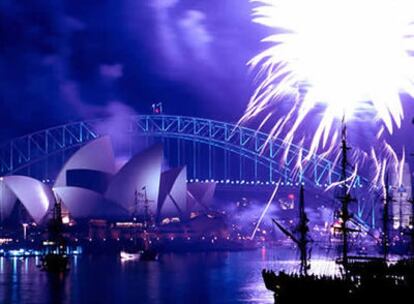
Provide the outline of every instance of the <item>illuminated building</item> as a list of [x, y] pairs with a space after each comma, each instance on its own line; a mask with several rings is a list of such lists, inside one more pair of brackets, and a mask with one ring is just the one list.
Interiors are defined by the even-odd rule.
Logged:
[[48, 186], [37, 180], [26, 176], [7, 176], [0, 179], [0, 203], [1, 219], [4, 220], [11, 215], [13, 210], [18, 200], [30, 216], [37, 224], [41, 223], [49, 210], [53, 206], [54, 198], [52, 191]]
[[[149, 211], [157, 223], [174, 222], [186, 222], [193, 218], [195, 213], [209, 210], [208, 206], [214, 194], [215, 183], [201, 183], [187, 184], [187, 176], [186, 167], [172, 168], [162, 172], [163, 152], [163, 145], [155, 145], [135, 155], [117, 171], [111, 143], [108, 137], [103, 137], [95, 140], [84, 146], [72, 155], [57, 175], [53, 188], [35, 179], [22, 176], [8, 176], [1, 178], [0, 191], [0, 213], [2, 221], [10, 216], [14, 207], [18, 201], [23, 205], [30, 218], [38, 224], [42, 223], [53, 206], [56, 199], [61, 201], [66, 222], [70, 224], [70, 219], [77, 221], [103, 220], [111, 222], [127, 222], [132, 220], [137, 221], [143, 213], [143, 194], [147, 198]], [[99, 222], [101, 227], [103, 222]]]
[[409, 228], [412, 223], [413, 211], [411, 202], [412, 198], [412, 188], [410, 170], [408, 163], [405, 163], [402, 172], [401, 177], [396, 174], [391, 175], [392, 197], [391, 209], [392, 213], [392, 223], [394, 229], [402, 229]]

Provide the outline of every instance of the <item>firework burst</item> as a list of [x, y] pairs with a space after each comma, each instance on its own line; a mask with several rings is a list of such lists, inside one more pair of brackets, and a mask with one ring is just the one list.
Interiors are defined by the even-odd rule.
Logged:
[[[379, 127], [378, 133], [382, 134], [384, 130], [391, 134], [395, 127], [400, 127], [403, 116], [400, 94], [404, 92], [414, 97], [414, 2], [406, 0], [252, 0], [255, 5], [253, 13], [253, 21], [268, 28], [272, 33], [262, 41], [270, 46], [251, 60], [248, 64], [257, 71], [258, 86], [251, 99], [242, 121], [251, 119], [262, 112], [274, 113], [277, 117], [270, 134], [271, 138], [283, 136], [288, 150], [293, 143], [308, 142], [306, 159], [318, 152], [330, 151], [340, 136], [340, 130], [335, 122], [344, 118], [348, 122], [356, 118], [361, 113], [370, 113], [374, 118], [364, 122], [371, 124], [375, 122]], [[311, 138], [298, 131], [308, 128], [307, 121], [314, 113], [315, 107], [319, 109], [321, 115], [315, 130], [311, 130]], [[280, 111], [282, 104], [289, 104], [289, 110]], [[271, 114], [267, 114], [265, 123], [270, 120]]]

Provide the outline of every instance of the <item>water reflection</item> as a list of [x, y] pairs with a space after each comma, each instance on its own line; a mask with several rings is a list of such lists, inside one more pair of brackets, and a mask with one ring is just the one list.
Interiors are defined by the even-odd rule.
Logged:
[[[71, 270], [65, 275], [54, 275], [39, 271], [37, 258], [0, 258], [0, 303], [52, 303], [56, 304], [87, 303], [128, 303], [132, 302], [147, 303], [273, 303], [273, 295], [265, 289], [261, 276], [261, 268], [267, 268], [293, 270], [297, 268], [297, 261], [287, 259], [287, 255], [280, 250], [260, 249], [256, 251], [242, 252], [235, 252], [172, 254], [164, 254], [160, 262], [123, 262], [116, 256], [84, 256], [76, 257], [71, 260]], [[325, 273], [335, 266], [321, 259], [312, 262], [313, 269], [317, 273]]]

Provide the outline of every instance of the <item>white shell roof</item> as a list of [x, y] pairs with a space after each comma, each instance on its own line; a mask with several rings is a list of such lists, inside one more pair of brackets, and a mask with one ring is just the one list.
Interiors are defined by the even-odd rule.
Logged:
[[[50, 207], [53, 206], [55, 199], [53, 193], [49, 187], [43, 183], [35, 179], [29, 177], [23, 176], [7, 176], [2, 178], [4, 183], [8, 188], [23, 205], [29, 214], [34, 220], [36, 223], [40, 223], [47, 213]], [[6, 208], [10, 208], [10, 200], [5, 204]], [[13, 209], [14, 202], [11, 207]]]
[[105, 172], [110, 174], [114, 174], [116, 170], [115, 165], [114, 155], [110, 139], [107, 135], [94, 140], [88, 143], [82, 147], [76, 152], [70, 158], [65, 164], [59, 173], [57, 177], [55, 182], [54, 187], [61, 187], [66, 186], [66, 171], [73, 169], [86, 169]]
[[[162, 145], [156, 145], [136, 155], [129, 161], [115, 174], [115, 165], [113, 153], [109, 137], [103, 137], [91, 142], [77, 151], [67, 162], [59, 174], [53, 189], [62, 200], [64, 205], [75, 218], [125, 216], [132, 213], [135, 209], [135, 193], [144, 193], [144, 188], [150, 201], [150, 211], [160, 219], [167, 216], [179, 216], [185, 220], [191, 211], [206, 210], [213, 197], [216, 185], [215, 183], [197, 183], [187, 184], [187, 172], [186, 167], [174, 168], [161, 174], [163, 155]], [[31, 217], [39, 224], [56, 201], [52, 191], [48, 186], [33, 178], [22, 176], [7, 176], [0, 179], [0, 221], [10, 215], [17, 200], [21, 202]], [[85, 188], [66, 186], [66, 171], [74, 169], [93, 170], [113, 174], [113, 177], [104, 195]]]
[[174, 216], [178, 216], [184, 220], [188, 218], [187, 199], [187, 172], [186, 167], [180, 167], [169, 170], [161, 174], [160, 193], [158, 203], [158, 219], [162, 219], [163, 217]]
[[122, 167], [114, 177], [109, 185], [105, 195], [106, 198], [117, 203], [127, 210], [132, 213], [135, 209], [135, 192], [142, 193], [146, 190], [147, 197], [150, 202], [150, 210], [154, 215], [157, 209], [156, 205], [158, 200], [160, 182], [162, 159], [163, 161], [163, 150], [162, 145], [156, 145], [136, 155]]
[[3, 178], [1, 178], [0, 181], [0, 222], [1, 222], [9, 217], [11, 213], [16, 202], [17, 198], [13, 192], [8, 188]]
[[76, 187], [55, 187], [53, 190], [62, 201], [62, 203], [68, 210], [72, 217], [77, 218], [113, 218], [126, 216], [127, 212], [118, 205], [105, 199], [101, 194], [88, 189]]
[[204, 183], [199, 182], [195, 183], [189, 183], [187, 187], [188, 187], [189, 196], [188, 201], [188, 207], [190, 212], [195, 211], [206, 210], [212, 202], [216, 187], [216, 183], [212, 182], [206, 182]]

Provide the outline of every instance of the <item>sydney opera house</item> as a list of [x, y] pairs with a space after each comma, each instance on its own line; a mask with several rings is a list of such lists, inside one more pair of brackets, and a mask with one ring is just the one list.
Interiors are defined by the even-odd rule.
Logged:
[[47, 221], [57, 200], [62, 203], [65, 223], [74, 226], [84, 223], [113, 223], [112, 226], [122, 227], [132, 223], [138, 223], [150, 220], [159, 231], [183, 230], [192, 231], [224, 228], [224, 222], [220, 219], [220, 215], [211, 210], [211, 204], [215, 190], [215, 183], [187, 183], [186, 167], [165, 169], [162, 144], [155, 145], [135, 155], [128, 161], [121, 165], [117, 164], [109, 137], [101, 137], [82, 147], [70, 157], [58, 174], [53, 183], [49, 185], [33, 178], [24, 176], [5, 176], [0, 178], [0, 222], [3, 227], [8, 223], [27, 223], [42, 227]]

